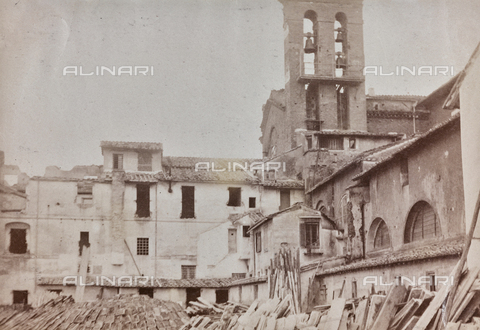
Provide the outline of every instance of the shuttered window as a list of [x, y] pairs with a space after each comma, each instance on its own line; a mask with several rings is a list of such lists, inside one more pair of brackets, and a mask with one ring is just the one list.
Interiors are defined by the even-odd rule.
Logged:
[[407, 223], [407, 230], [405, 234], [405, 242], [407, 243], [435, 237], [440, 235], [440, 228], [438, 220], [435, 213], [433, 209], [427, 202], [422, 201], [417, 203], [413, 206], [408, 218]]
[[182, 279], [194, 279], [195, 277], [196, 270], [196, 266], [188, 265], [182, 265], [181, 267]]
[[300, 223], [300, 246], [303, 248], [320, 248], [319, 227], [319, 221], [306, 221]]
[[182, 195], [182, 209], [181, 218], [194, 218], [195, 216], [195, 196], [194, 194], [195, 190], [193, 186], [183, 186], [181, 187]]
[[113, 169], [123, 170], [123, 154], [113, 154]]

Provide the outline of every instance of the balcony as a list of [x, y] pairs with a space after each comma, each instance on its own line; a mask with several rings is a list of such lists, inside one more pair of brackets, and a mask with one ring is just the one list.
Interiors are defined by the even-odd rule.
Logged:
[[301, 53], [300, 64], [300, 75], [298, 81], [302, 83], [308, 83], [316, 81], [325, 83], [349, 85], [358, 85], [365, 81], [363, 73], [363, 66], [346, 65], [343, 69], [336, 68], [334, 55], [331, 55], [328, 60], [321, 62], [317, 60], [309, 61], [305, 61], [303, 57], [304, 53]]

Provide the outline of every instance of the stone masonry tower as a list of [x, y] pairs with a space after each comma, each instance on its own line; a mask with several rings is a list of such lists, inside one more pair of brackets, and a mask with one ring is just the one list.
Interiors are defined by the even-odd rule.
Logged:
[[362, 0], [278, 0], [283, 4], [285, 41], [285, 97], [286, 119], [289, 124], [289, 137], [292, 147], [302, 143], [296, 142], [295, 129], [305, 129], [309, 131], [367, 131], [367, 122], [364, 77], [362, 71], [364, 66]]

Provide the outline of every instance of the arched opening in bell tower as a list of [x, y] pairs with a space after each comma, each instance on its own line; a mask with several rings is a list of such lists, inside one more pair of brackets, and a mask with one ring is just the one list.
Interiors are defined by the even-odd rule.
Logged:
[[317, 62], [318, 41], [317, 34], [318, 25], [317, 20], [317, 15], [314, 11], [310, 10], [305, 13], [303, 21], [303, 43], [304, 47], [303, 62], [303, 74], [315, 74], [316, 70]]
[[341, 77], [345, 75], [347, 68], [347, 55], [348, 50], [347, 43], [347, 19], [345, 14], [339, 11], [335, 16], [334, 30], [335, 50], [335, 77]]

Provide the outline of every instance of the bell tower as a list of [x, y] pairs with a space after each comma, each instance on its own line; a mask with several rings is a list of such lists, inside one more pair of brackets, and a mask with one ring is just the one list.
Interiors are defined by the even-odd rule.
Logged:
[[285, 37], [284, 41], [285, 63], [285, 102], [286, 118], [289, 128], [288, 133], [292, 148], [300, 144], [296, 139], [295, 129], [303, 129], [310, 131], [367, 131], [365, 80], [363, 74], [364, 61], [362, 0], [278, 0], [283, 4]]

